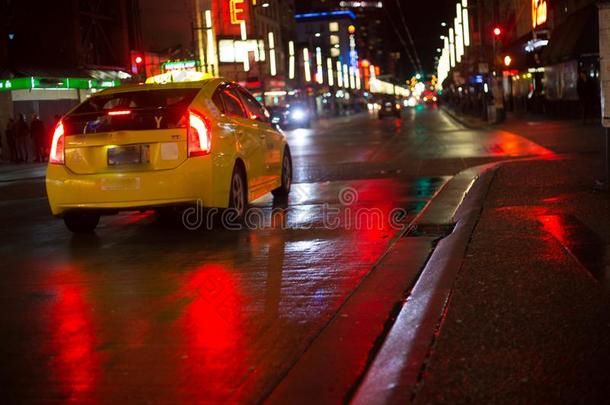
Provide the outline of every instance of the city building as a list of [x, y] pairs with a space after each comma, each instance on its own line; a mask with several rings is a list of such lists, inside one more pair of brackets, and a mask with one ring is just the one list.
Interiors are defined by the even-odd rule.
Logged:
[[[578, 91], [578, 87], [591, 89], [599, 87], [599, 39], [597, 7], [595, 1], [558, 0], [553, 2], [546, 0], [460, 0], [456, 5], [456, 14], [453, 24], [449, 24], [438, 66], [438, 75], [446, 91], [445, 97], [464, 111], [495, 120], [497, 111], [534, 112], [573, 117], [582, 114]], [[591, 104], [591, 108], [599, 108], [598, 92], [592, 92], [587, 98]]]
[[[278, 104], [287, 93], [287, 89], [293, 88], [297, 83], [289, 75], [290, 47], [294, 37], [294, 0], [247, 1], [191, 0], [184, 2], [168, 2], [161, 0], [138, 1], [138, 18], [141, 27], [138, 37], [140, 46], [132, 53], [133, 72], [142, 79], [174, 71], [199, 71], [239, 82], [267, 104]], [[142, 62], [137, 63], [136, 58]]]
[[[269, 0], [267, 1], [237, 2], [215, 2], [214, 14], [216, 36], [218, 43], [219, 74], [223, 76], [238, 81], [268, 105], [280, 104], [290, 90], [296, 86], [294, 67], [293, 51], [295, 34], [294, 11], [294, 1], [284, 0]], [[236, 9], [230, 9], [236, 4], [240, 6]]]
[[311, 13], [338, 10], [350, 10], [356, 18], [358, 29], [357, 41], [356, 45], [361, 59], [369, 61], [380, 69], [383, 74], [392, 77], [402, 77], [406, 79], [408, 64], [401, 60], [402, 56], [399, 43], [396, 39], [392, 24], [388, 24], [388, 16], [383, 1], [356, 1], [334, 0], [315, 0], [300, 3], [297, 8], [298, 13]]
[[336, 115], [348, 110], [350, 105], [361, 102], [359, 94], [362, 87], [362, 78], [356, 38], [358, 31], [355, 14], [349, 10], [311, 12], [296, 15], [297, 29], [297, 51], [299, 63], [299, 74], [305, 86], [307, 94], [315, 100], [315, 108], [318, 114]]
[[15, 1], [5, 0], [0, 2], [0, 11], [3, 17], [0, 26], [0, 126], [4, 126], [8, 118], [20, 114], [30, 115], [36, 112], [49, 126], [56, 114], [61, 114], [94, 92], [104, 88], [114, 86], [131, 77], [128, 73], [132, 38], [132, 20], [133, 2], [125, 0], [111, 0], [103, 2], [93, 2], [73, 0], [63, 2], [61, 8], [54, 2]]

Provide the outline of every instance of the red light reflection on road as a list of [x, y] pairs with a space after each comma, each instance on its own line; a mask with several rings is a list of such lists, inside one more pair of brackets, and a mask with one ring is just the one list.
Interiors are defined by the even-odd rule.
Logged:
[[514, 134], [507, 131], [497, 131], [492, 139], [493, 143], [488, 146], [488, 150], [495, 156], [522, 156], [533, 155], [542, 156], [546, 158], [550, 158], [556, 156], [554, 152]]
[[152, 211], [138, 212], [134, 212], [127, 215], [119, 216], [118, 219], [120, 225], [122, 226], [131, 225], [139, 222], [151, 217], [155, 212], [151, 210]]
[[566, 236], [565, 224], [564, 224], [560, 215], [545, 215], [538, 218], [543, 227], [544, 230], [553, 236], [561, 243], [564, 245], [568, 243]]
[[54, 274], [51, 283], [54, 287], [56, 298], [49, 309], [52, 360], [50, 368], [60, 382], [61, 388], [70, 401], [82, 401], [94, 387], [98, 380], [100, 359], [99, 354], [95, 351], [96, 339], [92, 309], [86, 300], [86, 282], [76, 268], [69, 268]]
[[245, 362], [248, 352], [243, 336], [244, 325], [245, 321], [241, 311], [244, 307], [243, 298], [238, 281], [230, 270], [222, 265], [206, 265], [196, 268], [186, 279], [176, 298], [191, 300], [184, 311], [184, 315], [178, 321], [183, 332], [184, 348], [180, 356], [182, 360], [181, 370], [184, 393], [188, 398], [205, 398], [210, 400], [226, 398], [227, 392], [231, 392], [239, 385], [238, 376]]

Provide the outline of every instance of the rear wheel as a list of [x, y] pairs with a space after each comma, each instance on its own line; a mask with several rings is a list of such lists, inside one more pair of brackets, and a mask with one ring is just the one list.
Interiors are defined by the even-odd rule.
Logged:
[[65, 214], [67, 215], [64, 218], [65, 225], [71, 232], [76, 233], [92, 233], [98, 225], [100, 218], [99, 214], [84, 212], [73, 212]]
[[282, 162], [281, 183], [280, 187], [272, 191], [273, 197], [287, 197], [289, 193], [291, 188], [292, 178], [292, 164], [290, 152], [288, 148], [285, 148], [284, 154]]
[[229, 208], [234, 210], [237, 215], [237, 220], [241, 222], [244, 219], [248, 203], [247, 198], [247, 185], [244, 170], [239, 166], [235, 166], [231, 180], [229, 204]]

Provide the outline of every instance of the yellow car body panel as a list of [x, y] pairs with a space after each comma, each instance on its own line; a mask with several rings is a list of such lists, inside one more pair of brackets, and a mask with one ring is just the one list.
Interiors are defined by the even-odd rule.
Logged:
[[[244, 165], [248, 187], [248, 200], [252, 201], [281, 186], [281, 156], [287, 144], [284, 134], [268, 123], [239, 117], [226, 116], [214, 104], [212, 97], [217, 88], [228, 82], [219, 78], [196, 83], [158, 84], [119, 87], [99, 93], [103, 95], [134, 91], [153, 91], [157, 89], [190, 88], [201, 88], [188, 108], [207, 118], [211, 127], [211, 151], [207, 156], [187, 157], [186, 128], [146, 130], [70, 135], [65, 136], [65, 164], [49, 164], [46, 179], [46, 189], [52, 213], [59, 217], [72, 210], [126, 210], [201, 202], [204, 207], [226, 208], [229, 204], [230, 182], [233, 171], [238, 161]], [[144, 144], [150, 157], [149, 163], [143, 164], [112, 166], [107, 162], [108, 149], [112, 147]]]

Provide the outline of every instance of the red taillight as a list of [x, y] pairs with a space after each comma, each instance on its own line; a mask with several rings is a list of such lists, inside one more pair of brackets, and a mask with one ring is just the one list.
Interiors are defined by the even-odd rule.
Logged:
[[51, 147], [50, 151], [49, 162], [55, 164], [64, 164], [64, 155], [65, 133], [63, 124], [60, 120], [55, 129], [53, 134]]
[[209, 127], [209, 124], [205, 118], [189, 110], [188, 115], [188, 133], [187, 137], [188, 151], [188, 157], [193, 157], [206, 155], [210, 153], [211, 149], [211, 131]]
[[114, 111], [109, 111], [108, 114], [110, 116], [119, 116], [130, 115], [132, 111], [128, 110], [112, 110]]

